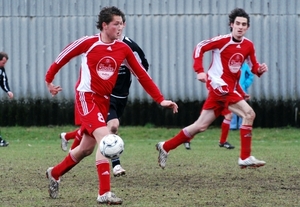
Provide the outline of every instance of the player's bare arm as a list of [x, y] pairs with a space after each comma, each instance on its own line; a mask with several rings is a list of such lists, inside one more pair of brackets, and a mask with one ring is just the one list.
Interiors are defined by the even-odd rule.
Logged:
[[159, 104], [164, 107], [171, 108], [173, 111], [173, 113], [178, 113], [178, 106], [175, 102], [168, 100], [164, 100]]
[[207, 80], [207, 76], [205, 72], [201, 72], [197, 74], [197, 79], [202, 82], [205, 83]]
[[55, 96], [58, 92], [62, 91], [62, 88], [59, 86], [55, 86], [54, 84], [46, 82], [46, 85], [49, 91], [52, 95], [53, 96]]

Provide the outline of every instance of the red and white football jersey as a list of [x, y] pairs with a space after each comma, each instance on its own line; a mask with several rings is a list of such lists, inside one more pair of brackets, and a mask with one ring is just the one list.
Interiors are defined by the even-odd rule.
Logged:
[[112, 43], [107, 44], [102, 42], [99, 34], [96, 35], [83, 37], [73, 42], [63, 49], [63, 50], [58, 56], [55, 61], [48, 70], [45, 78], [46, 82], [51, 83], [54, 78], [56, 73], [68, 62], [74, 57], [81, 55], [81, 68], [80, 76], [76, 90], [83, 92], [90, 92], [105, 96], [110, 96], [111, 93], [117, 79], [119, 67], [123, 62], [128, 65], [132, 72], [138, 79], [140, 83], [149, 95], [158, 103], [164, 100], [164, 98], [160, 91], [141, 64], [137, 61], [135, 56], [130, 48], [123, 41], [116, 40]]
[[208, 81], [207, 83], [208, 89], [215, 89], [221, 86], [228, 86], [229, 91], [234, 91], [239, 80], [240, 73], [240, 69], [244, 61], [247, 61], [253, 73], [259, 76], [262, 75], [258, 73], [259, 64], [257, 61], [255, 54], [255, 49], [253, 43], [247, 38], [243, 37], [242, 41], [238, 42], [233, 41], [231, 33], [230, 34], [218, 36], [208, 40], [201, 41], [195, 48], [193, 56], [194, 60], [194, 64], [193, 66], [196, 73], [204, 72], [203, 63], [203, 57], [204, 53], [208, 51], [212, 51], [212, 61], [207, 73], [208, 77]]

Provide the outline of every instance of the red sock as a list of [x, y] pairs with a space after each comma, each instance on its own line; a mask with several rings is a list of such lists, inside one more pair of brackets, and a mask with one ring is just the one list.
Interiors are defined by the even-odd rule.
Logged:
[[55, 166], [52, 171], [51, 173], [53, 177], [57, 180], [59, 180], [59, 177], [63, 175], [71, 169], [76, 165], [78, 164], [78, 161], [73, 157], [72, 157], [70, 153], [69, 153], [62, 162]]
[[174, 149], [178, 146], [186, 142], [189, 142], [193, 137], [190, 135], [186, 135], [187, 134], [189, 133], [187, 131], [186, 134], [185, 133], [183, 128], [177, 135], [172, 138], [168, 140], [164, 143], [163, 147], [166, 152], [168, 152], [173, 149]]
[[77, 133], [77, 131], [80, 129], [76, 129], [76, 130], [69, 132], [68, 131], [65, 135], [65, 138], [67, 141], [71, 139], [74, 139]]
[[250, 125], [242, 125], [240, 128], [240, 133], [241, 145], [240, 158], [243, 160], [247, 158], [251, 155], [251, 149], [252, 131], [252, 126]]
[[228, 135], [230, 127], [230, 124], [231, 120], [225, 119], [224, 119], [221, 126], [221, 134], [220, 141], [218, 141], [222, 144], [224, 144], [227, 140]]
[[187, 141], [184, 142], [191, 143], [189, 142], [193, 139], [191, 138], [189, 138], [188, 140], [187, 138]]
[[97, 169], [99, 184], [99, 195], [102, 195], [107, 192], [110, 191], [110, 168], [109, 161], [104, 159], [105, 160], [100, 160], [96, 161], [96, 165]]
[[77, 130], [77, 133], [70, 149], [72, 150], [73, 149], [79, 145], [82, 139], [83, 135], [81, 132], [81, 130]]

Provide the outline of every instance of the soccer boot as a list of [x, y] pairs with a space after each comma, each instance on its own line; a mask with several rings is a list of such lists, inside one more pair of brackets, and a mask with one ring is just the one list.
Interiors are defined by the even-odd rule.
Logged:
[[63, 151], [67, 151], [67, 148], [68, 142], [65, 138], [66, 133], [64, 132], [62, 133], [61, 133], [59, 137], [60, 137], [61, 141], [61, 148]]
[[227, 149], [234, 149], [235, 147], [228, 142], [226, 142], [222, 144], [220, 143], [219, 142], [219, 147], [223, 147]]
[[251, 168], [256, 168], [264, 166], [267, 163], [264, 161], [256, 159], [254, 156], [249, 156], [249, 157], [243, 160], [240, 158], [238, 159], [238, 163], [242, 170], [243, 169], [248, 167]]
[[190, 142], [185, 142], [184, 145], [187, 150], [190, 150], [191, 149]]
[[52, 177], [52, 171], [53, 167], [49, 167], [46, 172], [46, 176], [49, 180], [49, 186], [48, 190], [49, 194], [50, 197], [56, 199], [54, 198], [58, 198], [59, 189], [59, 185], [60, 179], [58, 181]]
[[117, 197], [115, 194], [109, 191], [104, 194], [100, 196], [101, 195], [98, 195], [97, 200], [98, 203], [101, 204], [117, 205], [121, 205], [122, 203], [122, 199]]
[[0, 147], [5, 147], [9, 145], [9, 142], [6, 142], [4, 139], [0, 138]]
[[160, 143], [156, 144], [156, 148], [159, 152], [158, 160], [159, 166], [163, 169], [165, 168], [168, 155], [168, 154], [163, 148], [163, 144], [166, 142], [158, 142]]
[[124, 176], [126, 173], [125, 169], [122, 168], [121, 165], [116, 165], [113, 169], [113, 173], [114, 177]]

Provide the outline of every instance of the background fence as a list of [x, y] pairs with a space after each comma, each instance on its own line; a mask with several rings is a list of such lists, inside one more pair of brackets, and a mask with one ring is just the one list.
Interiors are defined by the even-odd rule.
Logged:
[[[296, 0], [283, 1], [279, 0], [145, 0], [90, 0], [86, 1], [78, 0], [69, 0], [65, 1], [55, 0], [0, 0], [0, 24], [2, 28], [0, 32], [0, 50], [6, 51], [10, 57], [6, 67], [11, 88], [15, 95], [15, 100], [40, 100], [51, 99], [44, 82], [45, 72], [62, 49], [72, 41], [86, 35], [92, 35], [98, 32], [95, 26], [100, 9], [105, 6], [117, 6], [125, 12], [127, 20], [125, 34], [135, 40], [144, 50], [150, 65], [149, 73], [167, 98], [185, 103], [192, 103], [197, 102], [199, 107], [195, 111], [199, 112], [201, 103], [206, 97], [206, 89], [203, 84], [198, 81], [192, 68], [192, 53], [196, 44], [204, 39], [208, 39], [217, 35], [229, 33], [228, 18], [228, 13], [236, 7], [243, 7], [250, 15], [250, 27], [246, 36], [255, 43], [258, 61], [267, 63], [269, 67], [269, 72], [260, 78], [256, 77], [249, 91], [253, 101], [259, 103], [257, 110], [262, 109], [260, 103], [269, 103], [267, 107], [277, 108], [279, 103], [284, 103], [286, 108], [275, 113], [285, 113], [289, 111], [287, 122], [292, 125], [298, 122], [298, 102], [300, 94], [300, 87], [298, 83], [300, 78], [299, 65], [299, 52], [300, 44], [298, 40], [300, 24], [299, 18], [300, 10], [300, 2]], [[64, 66], [57, 76], [55, 82], [63, 87], [63, 92], [56, 96], [54, 100], [60, 103], [73, 100], [75, 83], [77, 79], [80, 63], [78, 58], [74, 58], [68, 65]], [[150, 97], [146, 94], [138, 82], [134, 79], [129, 99], [132, 104], [137, 101], [152, 104]], [[205, 67], [207, 68], [210, 62], [210, 54], [205, 54]], [[264, 117], [271, 117], [265, 113]], [[4, 92], [0, 94], [5, 98]]]

